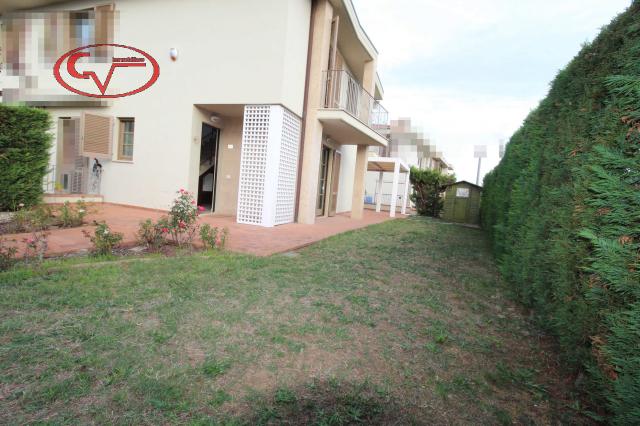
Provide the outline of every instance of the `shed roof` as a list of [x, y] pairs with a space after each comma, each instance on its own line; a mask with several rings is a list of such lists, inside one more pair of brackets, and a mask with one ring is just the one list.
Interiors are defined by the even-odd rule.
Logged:
[[464, 180], [463, 180], [450, 184], [444, 186], [447, 187], [457, 185], [463, 183], [469, 185], [478, 189], [480, 190], [484, 189], [481, 186], [474, 184]]

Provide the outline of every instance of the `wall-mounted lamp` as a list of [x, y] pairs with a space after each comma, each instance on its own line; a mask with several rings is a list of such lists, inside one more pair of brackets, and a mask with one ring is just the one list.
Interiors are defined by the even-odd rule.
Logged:
[[211, 123], [215, 126], [221, 128], [223, 124], [223, 121], [221, 117], [215, 114], [212, 114], [210, 118]]
[[171, 60], [176, 61], [178, 57], [178, 52], [177, 48], [170, 48], [169, 53]]

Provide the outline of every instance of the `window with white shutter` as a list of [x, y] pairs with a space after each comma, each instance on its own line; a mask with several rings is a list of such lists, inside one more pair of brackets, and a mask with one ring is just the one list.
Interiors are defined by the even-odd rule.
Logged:
[[113, 117], [87, 113], [83, 113], [81, 121], [81, 155], [92, 158], [107, 159], [111, 159], [112, 155], [113, 135]]

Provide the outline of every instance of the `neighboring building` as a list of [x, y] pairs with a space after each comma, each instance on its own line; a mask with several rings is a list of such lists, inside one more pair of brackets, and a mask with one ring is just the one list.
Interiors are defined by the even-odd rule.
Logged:
[[433, 157], [429, 158], [424, 158], [422, 162], [419, 165], [420, 168], [435, 170], [437, 170], [444, 174], [453, 174], [453, 167], [447, 163], [447, 162], [441, 154], [436, 153]]
[[[415, 167], [426, 169], [440, 170], [444, 173], [451, 173], [453, 169], [447, 164], [442, 155], [424, 134], [418, 129], [412, 126], [410, 118], [403, 118], [396, 120], [392, 120], [390, 125], [385, 130], [389, 140], [388, 147], [370, 147], [370, 155], [383, 157], [398, 158], [410, 167]], [[389, 209], [394, 188], [393, 181], [393, 173], [368, 172], [366, 177], [365, 196], [366, 204], [375, 205], [380, 188], [382, 209]], [[396, 204], [398, 208], [404, 203], [405, 185], [405, 180], [400, 179], [396, 191], [397, 200]], [[377, 184], [382, 178], [382, 185]]]
[[[254, 0], [210, 1], [116, 0], [108, 4], [95, 0], [4, 0], [0, 6], [6, 74], [2, 78], [2, 101], [45, 107], [53, 117], [54, 142], [48, 191], [99, 195], [107, 202], [166, 210], [179, 187], [198, 193], [198, 202], [215, 214], [236, 216], [238, 222], [270, 226], [291, 222], [314, 223], [316, 217], [351, 211], [352, 218], [362, 217], [368, 147], [386, 147], [387, 140], [380, 130], [388, 125], [386, 110], [379, 104], [383, 90], [376, 72], [377, 52], [360, 25], [350, 0]], [[53, 65], [63, 54], [77, 47], [104, 43], [130, 46], [146, 52], [158, 62], [159, 78], [148, 90], [126, 97], [107, 99], [82, 96], [64, 89], [53, 76]], [[96, 57], [77, 61], [77, 73], [95, 69], [96, 75], [106, 75], [118, 46], [93, 48]], [[114, 74], [106, 94], [115, 93], [126, 85], [124, 69]], [[94, 83], [89, 78], [80, 76], [83, 89]], [[72, 76], [73, 67], [61, 67]]]

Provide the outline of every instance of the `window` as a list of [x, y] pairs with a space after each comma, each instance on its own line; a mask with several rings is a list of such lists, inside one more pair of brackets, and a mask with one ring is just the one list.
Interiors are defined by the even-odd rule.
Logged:
[[[106, 44], [113, 43], [113, 35], [115, 24], [114, 4], [107, 4], [88, 9], [69, 12], [70, 30], [69, 29], [70, 47], [75, 48], [92, 44]], [[96, 49], [96, 56], [91, 58], [90, 61], [94, 62], [98, 60], [104, 61], [112, 57], [112, 48], [109, 46], [101, 46]], [[57, 37], [49, 37], [54, 40]]]
[[465, 188], [461, 187], [460, 188], [456, 188], [456, 197], [459, 198], [469, 198], [469, 188]]
[[95, 24], [94, 13], [92, 9], [87, 10], [70, 12], [72, 47], [74, 48], [88, 45], [93, 43], [95, 30]]
[[119, 140], [118, 153], [117, 158], [120, 160], [132, 160], [133, 155], [134, 133], [134, 123], [135, 123], [133, 118], [119, 118]]

